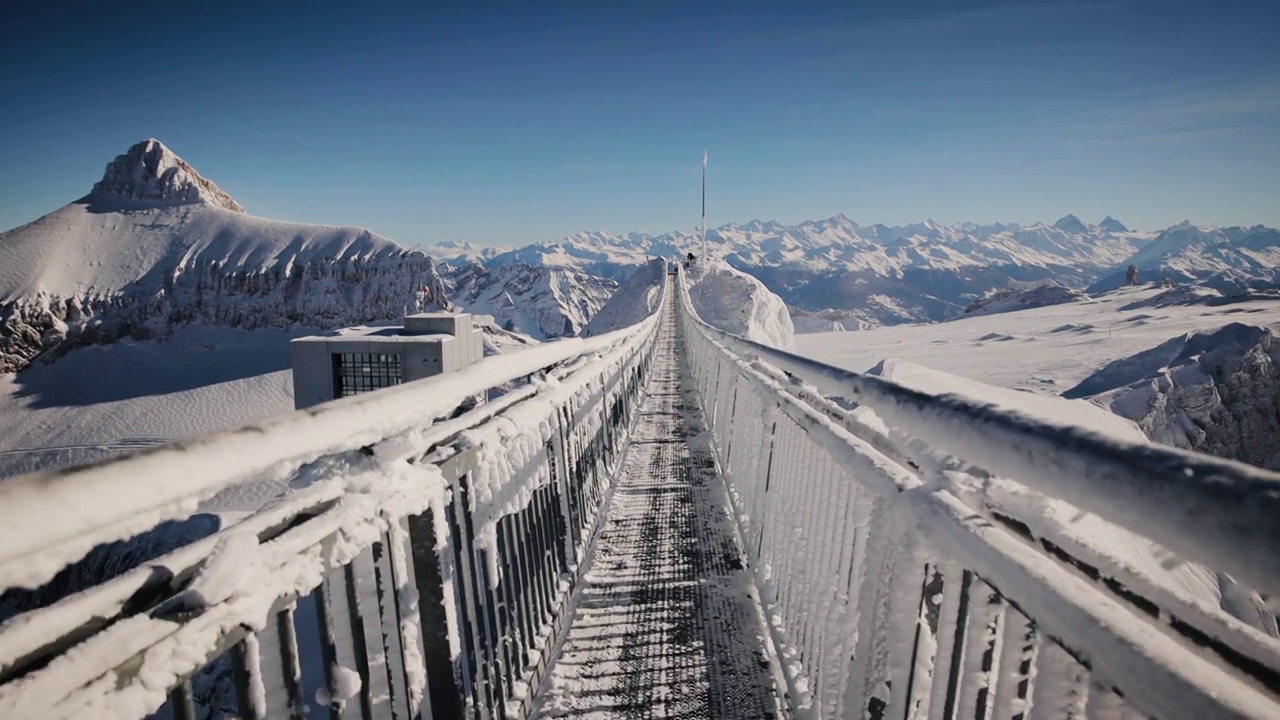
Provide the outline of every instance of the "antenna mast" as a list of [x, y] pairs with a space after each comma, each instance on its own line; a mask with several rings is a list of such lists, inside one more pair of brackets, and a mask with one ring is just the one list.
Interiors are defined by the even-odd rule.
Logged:
[[708, 157], [707, 152], [705, 148], [702, 160], [702, 214], [701, 219], [702, 253], [705, 263], [706, 253], [706, 172]]

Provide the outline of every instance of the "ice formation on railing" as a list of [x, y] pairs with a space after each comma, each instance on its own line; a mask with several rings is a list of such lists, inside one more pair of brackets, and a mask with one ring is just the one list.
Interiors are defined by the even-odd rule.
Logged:
[[[0, 590], [39, 586], [95, 546], [131, 537], [168, 519], [189, 517], [203, 500], [245, 482], [282, 478], [292, 489], [241, 521], [116, 577], [0, 623], [0, 718], [143, 718], [163, 704], [165, 714], [184, 719], [215, 710], [255, 718], [352, 711], [367, 717], [409, 716], [432, 707], [441, 714], [523, 712], [555, 638], [553, 618], [561, 612], [654, 350], [657, 316], [632, 327], [586, 340], [565, 340], [486, 360], [464, 371], [336, 401], [244, 428], [194, 439], [81, 469], [11, 479], [0, 487]], [[528, 382], [455, 418], [453, 411], [466, 399], [523, 377]]]
[[[1279, 585], [1277, 527], [1280, 480], [1276, 475], [1192, 454], [1107, 441], [1071, 428], [1056, 427], [954, 397], [924, 395], [879, 379], [858, 376], [718, 331], [701, 321], [683, 296], [678, 298], [688, 357], [766, 610], [799, 717], [1073, 717], [1280, 717], [1280, 641], [1221, 612], [1192, 602], [1118, 565], [1042, 512], [1058, 488], [1084, 510], [1101, 509], [1112, 522], [1130, 520], [1132, 531], [1176, 529], [1159, 537], [1170, 551], [1236, 571], [1266, 592]], [[1152, 509], [1103, 507], [1112, 497], [1088, 498], [1107, 482], [1125, 484], [1126, 492], [1165, 484]], [[1193, 521], [1156, 517], [1158, 510], [1198, 504], [1203, 515]], [[852, 398], [859, 406], [851, 413], [823, 396]], [[1226, 559], [1224, 539], [1247, 544]]]

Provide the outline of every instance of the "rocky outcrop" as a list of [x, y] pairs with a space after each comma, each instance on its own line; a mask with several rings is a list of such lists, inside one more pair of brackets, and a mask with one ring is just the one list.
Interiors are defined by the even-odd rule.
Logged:
[[1085, 294], [1077, 290], [1063, 286], [1053, 281], [1043, 281], [1039, 283], [1011, 283], [1004, 288], [994, 291], [970, 304], [965, 310], [966, 315], [974, 316], [1016, 311], [1078, 301], [1087, 298]]
[[414, 308], [415, 296], [424, 288], [429, 288], [426, 310], [448, 307], [447, 293], [432, 260], [419, 252], [406, 251], [399, 256], [331, 261], [316, 259], [283, 268], [228, 271], [216, 261], [178, 268], [166, 274], [159, 288], [132, 286], [113, 293], [60, 296], [43, 293], [14, 302], [0, 304], [0, 372], [16, 372], [40, 356], [51, 360], [81, 345], [111, 343], [123, 338], [142, 339], [166, 337], [171, 327], [192, 322], [242, 328], [337, 327], [393, 319]]
[[476, 315], [491, 315], [502, 328], [527, 335], [538, 340], [576, 336], [619, 289], [616, 281], [570, 268], [506, 264], [489, 268], [475, 263], [462, 266], [448, 276], [451, 298], [463, 309]]
[[212, 182], [200, 175], [195, 169], [158, 140], [151, 138], [138, 143], [107, 165], [103, 178], [94, 186], [87, 200], [118, 206], [121, 202], [163, 206], [190, 204], [204, 204], [244, 213], [244, 208]]
[[1153, 440], [1263, 467], [1280, 470], [1280, 343], [1270, 329], [1233, 322], [1216, 330], [1176, 337], [1148, 351], [1111, 363], [1063, 395], [1067, 397], [1087, 397], [1136, 422]]

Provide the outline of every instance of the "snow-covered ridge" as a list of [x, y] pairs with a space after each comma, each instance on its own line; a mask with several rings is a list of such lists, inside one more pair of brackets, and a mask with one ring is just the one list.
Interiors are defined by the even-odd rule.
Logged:
[[[792, 226], [756, 220], [743, 224], [731, 223], [707, 231], [707, 252], [742, 266], [773, 266], [823, 271], [835, 270], [864, 271], [887, 278], [910, 268], [956, 269], [960, 267], [1012, 263], [1043, 268], [1053, 266], [1109, 269], [1147, 243], [1155, 234], [1129, 231], [1108, 216], [1106, 225], [1087, 225], [1071, 214], [1052, 226], [1041, 223], [1026, 227], [1015, 224], [978, 225], [970, 222], [947, 227], [931, 221], [903, 226], [859, 225], [841, 214], [825, 220], [808, 221]], [[703, 253], [698, 233], [678, 232], [656, 235], [640, 232], [621, 234], [593, 231], [572, 235], [557, 241], [537, 243], [496, 256], [493, 263], [520, 262], [529, 264], [570, 265], [585, 268], [606, 265], [638, 266], [653, 256], [669, 257]]]
[[513, 249], [508, 246], [491, 246], [465, 241], [456, 241], [442, 240], [435, 243], [422, 244], [412, 248], [423, 252], [441, 264], [446, 263], [459, 266], [474, 262], [482, 263]]
[[1130, 230], [1121, 222], [1108, 215], [1098, 224], [1099, 228], [1105, 231], [1116, 232], [1129, 232]]
[[661, 259], [654, 259], [633, 274], [594, 316], [580, 334], [583, 337], [595, 336], [630, 326], [640, 322], [656, 311], [661, 301], [667, 270], [667, 262]]
[[[811, 311], [832, 308], [855, 312], [848, 326], [943, 320], [959, 316], [972, 301], [1012, 280], [1029, 281], [1052, 279], [1069, 286], [1083, 286], [1111, 271], [1153, 239], [1154, 233], [1130, 231], [1111, 217], [1094, 226], [1068, 214], [1054, 225], [989, 224], [961, 223], [948, 227], [932, 221], [901, 226], [859, 225], [843, 215], [789, 226], [770, 220], [727, 224], [707, 232], [706, 253], [756, 277], [792, 306]], [[655, 235], [639, 232], [621, 234], [593, 231], [500, 253], [485, 262], [490, 266], [514, 263], [550, 267], [567, 267], [622, 280], [651, 257], [673, 258], [704, 254], [702, 241], [695, 232], [678, 232]]]
[[458, 306], [474, 314], [493, 316], [500, 327], [540, 340], [577, 335], [612, 296], [619, 286], [612, 278], [597, 276], [572, 267], [534, 266], [519, 263], [487, 266], [470, 262], [456, 269], [446, 268], [446, 279], [450, 296]]
[[1091, 228], [1073, 214], [1069, 214], [1055, 222], [1054, 227], [1070, 234], [1088, 234]]
[[103, 178], [96, 184], [87, 199], [107, 205], [118, 205], [116, 201], [139, 202], [154, 205], [204, 204], [244, 213], [243, 208], [217, 185], [203, 177], [190, 165], [158, 140], [151, 138], [138, 143], [107, 165]]
[[796, 334], [810, 333], [856, 331], [869, 329], [873, 325], [861, 319], [853, 311], [830, 308], [814, 311], [810, 311], [790, 306], [789, 310]]
[[[328, 327], [393, 319], [414, 305], [417, 293], [426, 287], [430, 309], [448, 306], [446, 291], [432, 259], [362, 228], [307, 225], [250, 216], [203, 178], [159, 143], [143, 143], [112, 163], [100, 187], [123, 189], [111, 206], [98, 191], [17, 229], [0, 234], [0, 373], [20, 370], [42, 351], [56, 353], [87, 343], [108, 343], [123, 337], [164, 337], [173, 325], [196, 322], [244, 328], [305, 326]], [[157, 183], [130, 184], [138, 177], [158, 179]]]
[[967, 315], [981, 315], [1015, 311], [1077, 301], [1085, 298], [1084, 293], [1061, 285], [1052, 281], [1043, 281], [1036, 283], [1022, 283], [1012, 282], [1006, 287], [991, 293], [975, 302], [964, 310]]
[[[771, 220], [729, 224], [707, 231], [706, 253], [760, 279], [791, 306], [805, 311], [844, 310], [854, 313], [844, 327], [940, 321], [958, 317], [977, 300], [1011, 282], [1054, 281], [1067, 288], [1111, 289], [1124, 283], [1127, 265], [1138, 263], [1143, 280], [1159, 280], [1167, 275], [1176, 281], [1209, 280], [1225, 292], [1280, 282], [1274, 269], [1280, 264], [1280, 232], [1263, 228], [1197, 228], [1188, 223], [1160, 232], [1133, 231], [1110, 215], [1094, 225], [1070, 213], [1052, 224], [963, 223], [947, 226], [930, 220], [901, 226], [861, 225], [842, 215], [787, 226]], [[574, 269], [622, 281], [652, 257], [673, 258], [704, 254], [701, 238], [691, 231], [660, 234], [589, 231], [500, 253], [483, 260], [487, 266], [514, 264]]]
[[687, 292], [694, 309], [704, 322], [723, 331], [778, 348], [791, 349], [795, 346], [794, 327], [786, 304], [757, 279], [723, 262], [710, 259], [701, 259], [691, 263], [687, 270]]

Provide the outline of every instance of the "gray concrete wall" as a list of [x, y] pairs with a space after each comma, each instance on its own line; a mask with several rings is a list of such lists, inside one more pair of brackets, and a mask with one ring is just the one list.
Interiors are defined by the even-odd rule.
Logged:
[[292, 341], [294, 398], [296, 409], [310, 407], [334, 399], [335, 382], [332, 355], [339, 353], [366, 353], [397, 354], [401, 356], [404, 383], [462, 369], [483, 359], [483, 331], [471, 325], [471, 314], [425, 313], [406, 317], [406, 331], [393, 339], [380, 332], [381, 340], [353, 334], [299, 338]]
[[331, 355], [326, 342], [295, 342], [291, 343], [293, 363], [293, 380], [295, 408], [300, 409], [316, 405], [334, 399], [334, 380]]
[[433, 338], [431, 342], [410, 343], [404, 344], [403, 366], [404, 370], [404, 381], [408, 382], [430, 376], [440, 374], [447, 371], [446, 344], [445, 340], [452, 340], [452, 338], [443, 338], [439, 340]]
[[467, 313], [421, 313], [404, 317], [404, 331], [406, 335], [439, 334], [445, 334], [461, 338], [469, 332], [472, 326], [471, 315]]

